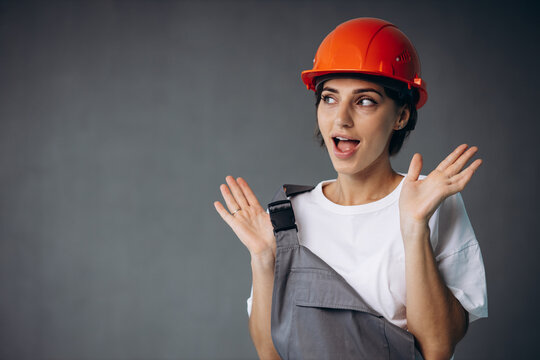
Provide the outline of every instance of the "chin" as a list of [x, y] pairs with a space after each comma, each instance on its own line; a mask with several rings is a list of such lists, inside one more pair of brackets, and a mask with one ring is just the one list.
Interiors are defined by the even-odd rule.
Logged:
[[347, 164], [339, 163], [340, 161], [339, 159], [337, 160], [332, 159], [332, 164], [335, 171], [340, 174], [347, 175], [352, 175], [357, 173], [361, 170], [358, 169], [357, 163], [353, 163]]

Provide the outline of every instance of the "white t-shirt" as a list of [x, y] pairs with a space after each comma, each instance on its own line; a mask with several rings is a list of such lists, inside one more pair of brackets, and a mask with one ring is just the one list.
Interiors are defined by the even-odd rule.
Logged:
[[[333, 203], [322, 193], [322, 185], [333, 180], [320, 181], [312, 191], [293, 196], [291, 200], [298, 228], [299, 243], [309, 249], [333, 268], [351, 285], [372, 308], [391, 322], [406, 329], [406, 292], [404, 250], [400, 228], [399, 211], [399, 198], [403, 180], [392, 192], [382, 199], [362, 205], [346, 206]], [[481, 251], [465, 209], [461, 194], [457, 193], [445, 199], [429, 220], [430, 238], [438, 268], [447, 286], [468, 312], [470, 322], [488, 315], [485, 273]], [[247, 312], [251, 313], [252, 288], [251, 295], [247, 302]], [[422, 174], [420, 180], [426, 177]]]

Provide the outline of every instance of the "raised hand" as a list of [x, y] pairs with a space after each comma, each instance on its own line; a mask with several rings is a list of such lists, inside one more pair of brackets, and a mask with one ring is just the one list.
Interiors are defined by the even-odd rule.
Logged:
[[464, 144], [459, 146], [440, 163], [427, 177], [422, 180], [417, 180], [422, 170], [422, 156], [417, 153], [412, 157], [408, 173], [403, 183], [399, 202], [400, 214], [400, 218], [402, 229], [412, 224], [426, 224], [437, 208], [445, 198], [463, 190], [471, 178], [474, 173], [482, 163], [482, 159], [477, 159], [466, 168], [462, 170], [465, 165], [479, 149], [476, 146], [470, 147], [467, 151], [468, 145]]
[[229, 225], [240, 240], [248, 249], [252, 257], [266, 254], [270, 252], [275, 256], [276, 243], [269, 214], [265, 210], [259, 203], [256, 197], [245, 180], [239, 177], [235, 180], [232, 176], [227, 176], [226, 181], [228, 185], [221, 184], [220, 189], [228, 210], [218, 201], [214, 201], [215, 208], [224, 221]]

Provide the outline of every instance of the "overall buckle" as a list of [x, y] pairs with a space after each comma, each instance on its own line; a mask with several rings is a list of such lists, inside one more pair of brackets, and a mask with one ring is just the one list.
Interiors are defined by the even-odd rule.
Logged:
[[294, 213], [292, 207], [290, 200], [280, 200], [268, 204], [269, 211], [272, 225], [273, 225], [275, 234], [281, 231], [292, 229], [296, 229], [298, 231], [295, 221]]

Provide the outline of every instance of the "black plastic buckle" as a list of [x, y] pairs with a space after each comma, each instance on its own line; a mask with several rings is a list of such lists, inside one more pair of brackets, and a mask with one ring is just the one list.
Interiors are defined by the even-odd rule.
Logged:
[[271, 222], [274, 228], [274, 233], [285, 230], [294, 229], [298, 230], [295, 221], [294, 213], [292, 207], [290, 200], [280, 200], [268, 204], [269, 213], [270, 213]]

